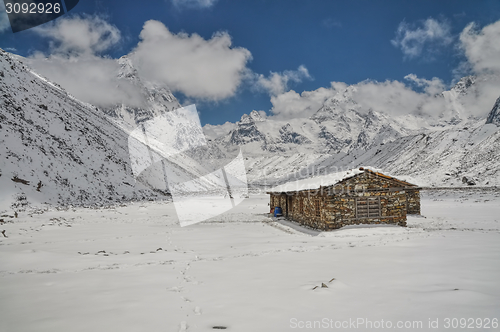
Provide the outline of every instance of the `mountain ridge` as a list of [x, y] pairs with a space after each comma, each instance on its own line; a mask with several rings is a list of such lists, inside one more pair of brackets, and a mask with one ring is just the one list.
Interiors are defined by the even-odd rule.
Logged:
[[[241, 149], [250, 185], [256, 187], [275, 185], [293, 180], [365, 165], [383, 169], [395, 175], [413, 177], [418, 185], [461, 186], [473, 183], [489, 186], [500, 185], [500, 97], [486, 119], [473, 117], [463, 118], [461, 98], [475, 92], [476, 77], [465, 77], [449, 90], [451, 110], [440, 122], [431, 123], [413, 114], [394, 116], [364, 108], [352, 99], [353, 88], [348, 87], [337, 96], [328, 100], [310, 118], [277, 119], [256, 111], [243, 115], [240, 121], [219, 126], [206, 125], [203, 129], [207, 146], [191, 151], [185, 165], [190, 166], [189, 158], [200, 165], [211, 160], [231, 160]], [[142, 106], [117, 105], [113, 107], [101, 108], [79, 101], [58, 85], [42, 77], [25, 65], [20, 58], [0, 49], [0, 92], [3, 96], [0, 111], [0, 155], [5, 156], [0, 162], [1, 203], [14, 200], [56, 204], [101, 204], [126, 200], [165, 197], [167, 187], [162, 191], [136, 183], [131, 170], [127, 141], [130, 132], [147, 121], [181, 106], [168, 87], [143, 80], [127, 56], [117, 60], [121, 66], [117, 77], [133, 84], [141, 91], [144, 101]], [[189, 143], [196, 132], [184, 129], [176, 139], [180, 145]], [[160, 172], [151, 170], [152, 181]], [[463, 182], [464, 177], [474, 181]]]
[[495, 104], [489, 114], [486, 121], [486, 124], [495, 124], [495, 125], [500, 127], [500, 97], [496, 100]]
[[100, 205], [120, 201], [158, 197], [157, 193], [143, 187], [136, 188], [130, 167], [130, 162], [126, 143], [128, 138], [126, 133], [94, 106], [80, 101], [70, 95], [62, 88], [37, 74], [19, 60], [0, 49], [0, 92], [2, 96], [0, 107], [0, 155], [4, 157], [0, 161], [0, 209], [8, 208], [9, 204], [18, 202], [47, 203], [57, 205], [79, 204], [88, 205], [96, 204]]

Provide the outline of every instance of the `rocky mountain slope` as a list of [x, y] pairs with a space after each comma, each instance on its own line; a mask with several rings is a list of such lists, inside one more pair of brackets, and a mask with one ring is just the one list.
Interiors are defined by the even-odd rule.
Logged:
[[[183, 145], [196, 146], [179, 157], [187, 170], [212, 163], [214, 169], [232, 161], [241, 149], [249, 183], [253, 186], [270, 186], [289, 181], [367, 165], [379, 168], [396, 176], [403, 176], [420, 185], [454, 186], [471, 185], [500, 185], [500, 97], [486, 120], [464, 116], [464, 98], [476, 89], [474, 77], [466, 77], [450, 90], [436, 97], [446, 99], [449, 107], [443, 110], [438, 122], [433, 122], [414, 114], [391, 116], [368, 109], [356, 103], [352, 97], [353, 87], [349, 87], [324, 103], [322, 107], [309, 118], [278, 120], [255, 111], [243, 116], [239, 122], [216, 126], [207, 125], [203, 129], [206, 139], [201, 132], [193, 129], [181, 130], [173, 139], [168, 132], [158, 133]], [[20, 205], [30, 202], [62, 204], [92, 204], [165, 195], [167, 187], [154, 191], [151, 183], [163, 175], [157, 164], [145, 173], [147, 187], [135, 184], [128, 149], [130, 132], [154, 118], [171, 111], [181, 106], [168, 88], [143, 81], [127, 56], [118, 60], [121, 66], [118, 77], [132, 83], [141, 90], [144, 102], [139, 108], [123, 105], [102, 109], [78, 101], [59, 86], [41, 77], [24, 65], [16, 56], [0, 51], [0, 173], [0, 205], [11, 204], [13, 199]], [[196, 140], [205, 143], [191, 144]]]
[[496, 102], [488, 116], [486, 122], [488, 124], [495, 124], [496, 126], [500, 126], [500, 96], [496, 101]]
[[101, 204], [106, 202], [140, 198], [156, 194], [146, 189], [136, 190], [130, 164], [127, 143], [128, 135], [99, 110], [95, 107], [78, 101], [59, 86], [38, 75], [8, 53], [0, 49], [0, 157], [0, 204], [4, 208], [15, 200], [21, 205], [29, 201], [33, 203], [74, 204]]
[[375, 167], [396, 176], [401, 176], [421, 186], [460, 186], [474, 184], [484, 186], [500, 186], [500, 128], [492, 124], [485, 124], [482, 120], [465, 127], [430, 131], [398, 138], [391, 142], [374, 145], [368, 149], [355, 149], [348, 153], [326, 154], [307, 154], [299, 153], [287, 156], [276, 154], [270, 156], [248, 157], [246, 162], [249, 180], [253, 184], [266, 186], [279, 184], [289, 181], [341, 171], [367, 165]]
[[280, 153], [290, 155], [296, 153], [303, 153], [328, 154], [348, 151], [358, 148], [367, 148], [375, 144], [392, 141], [397, 138], [418, 132], [420, 130], [415, 124], [421, 122], [412, 115], [396, 118], [371, 110], [365, 113], [354, 109], [337, 108], [326, 102], [311, 118], [298, 118], [286, 120], [264, 119], [255, 111], [247, 115], [242, 116], [241, 120], [231, 127], [227, 126], [225, 132], [215, 131], [212, 126], [206, 126], [205, 132], [208, 138], [215, 142], [222, 150], [231, 150], [237, 146], [242, 148], [246, 155], [256, 156], [268, 153]]
[[309, 119], [278, 120], [274, 118], [264, 118], [256, 111], [244, 116], [236, 124], [226, 124], [218, 128], [207, 125], [204, 131], [221, 150], [229, 151], [237, 146], [245, 153], [249, 180], [255, 185], [273, 185], [291, 180], [353, 168], [362, 165], [370, 165], [401, 176], [411, 176], [419, 185], [454, 186], [474, 183], [484, 185], [500, 185], [499, 170], [500, 166], [499, 129], [491, 124], [499, 123], [499, 100], [486, 120], [466, 115], [464, 101], [472, 94], [477, 94], [476, 77], [469, 76], [462, 79], [451, 89], [435, 96], [446, 101], [446, 107], [434, 120], [411, 114], [400, 116], [391, 116], [370, 110], [366, 110], [352, 99], [354, 88], [349, 87], [329, 100]]
[[353, 95], [357, 92], [356, 87], [349, 86], [326, 101], [321, 108], [310, 117], [281, 120], [275, 117], [265, 118], [255, 111], [242, 116], [241, 120], [234, 124], [227, 123], [222, 126], [205, 125], [205, 132], [207, 136], [224, 150], [230, 150], [235, 146], [241, 146], [247, 155], [259, 155], [269, 153], [282, 153], [290, 155], [297, 153], [333, 154], [342, 152], [346, 153], [358, 149], [367, 149], [378, 144], [392, 141], [399, 138], [435, 128], [444, 128], [457, 125], [475, 119], [465, 116], [463, 99], [469, 95], [477, 93], [476, 78], [469, 75], [461, 80], [451, 89], [435, 96], [445, 106], [438, 115], [433, 118], [412, 113], [400, 115], [390, 115], [375, 111], [357, 103]]
[[142, 105], [134, 107], [129, 105], [121, 104], [114, 107], [101, 109], [105, 114], [114, 119], [118, 120], [122, 127], [126, 127], [130, 129], [135, 128], [138, 124], [151, 119], [166, 112], [174, 110], [181, 106], [178, 101], [167, 87], [143, 80], [139, 75], [137, 71], [134, 67], [129, 57], [124, 56], [117, 60], [120, 65], [120, 69], [116, 76], [120, 79], [127, 80], [141, 92], [142, 98]]
[[339, 155], [332, 156], [321, 163], [325, 165], [333, 165], [343, 168], [355, 167], [359, 165], [371, 165], [396, 175], [412, 177], [417, 184], [425, 186], [431, 185], [444, 186], [460, 186], [466, 184], [486, 185], [500, 185], [500, 131], [498, 127], [479, 121], [464, 127], [430, 131], [397, 139], [391, 142], [374, 146], [367, 150], [356, 150], [343, 156]]

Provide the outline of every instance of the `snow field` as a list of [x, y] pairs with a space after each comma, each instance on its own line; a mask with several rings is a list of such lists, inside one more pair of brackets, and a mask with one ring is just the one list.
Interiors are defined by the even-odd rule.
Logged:
[[[32, 215], [20, 214], [18, 219], [7, 218], [0, 228], [9, 237], [0, 239], [0, 331], [215, 331], [214, 326], [227, 327], [227, 331], [258, 331], [331, 330], [336, 328], [299, 328], [298, 324], [317, 321], [341, 322], [360, 319], [376, 322], [421, 321], [423, 326], [412, 330], [429, 331], [429, 320], [438, 320], [442, 331], [445, 318], [500, 318], [500, 198], [497, 192], [423, 192], [422, 217], [409, 216], [407, 228], [391, 226], [354, 226], [327, 233], [308, 230], [290, 222], [268, 219], [268, 195], [253, 196], [226, 214], [189, 227], [179, 227], [172, 203], [136, 203], [109, 209], [73, 209]], [[370, 326], [360, 325], [354, 331], [371, 331]]]

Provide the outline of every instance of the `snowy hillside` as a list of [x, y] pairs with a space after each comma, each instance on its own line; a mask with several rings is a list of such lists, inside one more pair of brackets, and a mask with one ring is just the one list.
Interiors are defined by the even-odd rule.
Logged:
[[[202, 138], [203, 144], [184, 152], [182, 163], [193, 174], [203, 174], [194, 171], [198, 165], [215, 170], [235, 159], [241, 149], [249, 183], [254, 186], [272, 186], [293, 180], [343, 171], [363, 165], [369, 165], [398, 176], [411, 177], [418, 185], [456, 186], [469, 185], [500, 185], [500, 126], [500, 101], [496, 102], [487, 119], [464, 117], [464, 97], [477, 93], [476, 78], [466, 76], [450, 90], [435, 97], [446, 99], [448, 106], [435, 122], [415, 114], [392, 116], [366, 108], [356, 103], [352, 97], [355, 87], [348, 87], [329, 100], [309, 118], [299, 118], [280, 120], [255, 111], [243, 116], [240, 121], [219, 126], [206, 125], [203, 129], [206, 139], [197, 130], [184, 130], [175, 139], [187, 142]], [[119, 105], [103, 110], [78, 101], [59, 86], [39, 76], [22, 63], [22, 58], [0, 51], [0, 86], [2, 97], [0, 120], [0, 155], [5, 157], [0, 162], [0, 200], [5, 206], [18, 199], [18, 204], [25, 204], [25, 197], [31, 202], [73, 203], [86, 204], [165, 194], [165, 185], [155, 194], [148, 190], [137, 191], [130, 164], [128, 136], [138, 125], [178, 108], [180, 104], [167, 87], [145, 81], [138, 74], [128, 57], [118, 59], [121, 67], [118, 77], [138, 87], [144, 101], [142, 106]], [[155, 165], [142, 175], [150, 185], [162, 174]]]
[[363, 164], [375, 167], [399, 177], [410, 177], [414, 183], [423, 186], [461, 186], [474, 184], [484, 186], [500, 186], [500, 128], [493, 124], [485, 124], [484, 119], [459, 127], [453, 127], [446, 129], [440, 129], [428, 130], [421, 133], [398, 138], [391, 142], [374, 145], [367, 149], [355, 149], [348, 152], [327, 155], [311, 154], [294, 154], [290, 156], [276, 154], [270, 156], [249, 157], [246, 162], [249, 180], [252, 184], [269, 186], [313, 176], [317, 176], [356, 168]]
[[352, 165], [371, 165], [398, 176], [410, 176], [414, 178], [417, 184], [424, 186], [460, 186], [470, 184], [489, 186], [500, 184], [500, 130], [495, 126], [490, 124], [486, 125], [481, 122], [471, 123], [469, 127], [455, 128], [437, 131], [431, 131], [398, 139], [390, 143], [377, 145], [367, 150], [354, 151], [347, 155], [335, 155], [326, 160], [322, 161], [322, 165], [334, 165], [345, 169]]
[[[2, 96], [0, 110], [0, 198], [1, 208], [5, 208], [15, 199], [21, 204], [25, 204], [26, 200], [36, 203], [75, 203], [88, 204], [137, 198], [127, 148], [127, 135], [111, 121], [92, 105], [84, 104], [65, 92], [61, 87], [42, 78], [8, 53], [0, 49], [0, 92]], [[152, 192], [144, 191], [147, 196]]]

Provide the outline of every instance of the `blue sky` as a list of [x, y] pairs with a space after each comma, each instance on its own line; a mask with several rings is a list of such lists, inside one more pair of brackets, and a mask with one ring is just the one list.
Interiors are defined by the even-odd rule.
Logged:
[[[462, 65], [469, 60], [460, 41], [460, 35], [471, 22], [475, 22], [477, 31], [500, 20], [500, 1], [444, 1], [330, 1], [259, 0], [245, 1], [182, 0], [114, 1], [81, 0], [72, 12], [56, 21], [77, 17], [101, 24], [102, 46], [90, 45], [91, 55], [86, 51], [78, 51], [92, 57], [117, 58], [131, 52], [143, 40], [144, 51], [156, 52], [153, 41], [146, 49], [146, 41], [140, 37], [146, 21], [154, 20], [162, 23], [167, 30], [158, 25], [150, 24], [150, 36], [158, 32], [190, 40], [194, 33], [201, 37], [201, 51], [207, 49], [207, 57], [201, 57], [202, 66], [195, 68], [197, 72], [212, 68], [214, 72], [180, 83], [164, 78], [182, 102], [196, 102], [203, 123], [221, 124], [227, 121], [236, 121], [245, 113], [260, 109], [271, 115], [273, 107], [280, 108], [270, 101], [292, 90], [298, 93], [331, 87], [331, 82], [354, 84], [367, 80], [382, 82], [387, 80], [402, 82], [418, 91], [424, 88], [404, 78], [411, 73], [420, 79], [430, 80], [436, 76], [446, 87], [468, 69]], [[0, 47], [23, 56], [32, 57], [36, 54], [48, 57], [55, 53], [74, 52], [74, 45], [66, 47], [60, 45], [68, 41], [55, 33], [57, 22], [47, 24], [39, 30], [33, 29], [14, 34], [5, 28], [0, 35]], [[223, 53], [227, 55], [228, 71], [220, 61], [212, 65], [212, 58], [218, 54], [210, 51], [209, 41], [218, 33], [220, 47], [226, 47]], [[196, 56], [189, 57], [175, 67], [190, 71], [189, 61], [196, 61]], [[168, 76], [173, 69], [167, 66], [160, 74]], [[194, 86], [192, 95], [185, 86], [190, 84]], [[170, 43], [160, 51], [169, 52]], [[148, 57], [142, 57], [146, 68]], [[91, 21], [97, 17], [101, 21]], [[182, 32], [188, 35], [177, 35]]]

